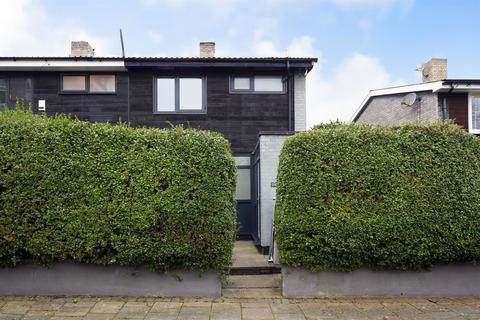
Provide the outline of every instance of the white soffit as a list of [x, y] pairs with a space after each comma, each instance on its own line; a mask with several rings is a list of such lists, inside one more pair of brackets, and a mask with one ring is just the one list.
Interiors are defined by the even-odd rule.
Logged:
[[74, 60], [47, 60], [49, 59], [41, 60], [33, 59], [31, 60], [0, 60], [0, 71], [127, 71], [124, 65], [124, 60]]

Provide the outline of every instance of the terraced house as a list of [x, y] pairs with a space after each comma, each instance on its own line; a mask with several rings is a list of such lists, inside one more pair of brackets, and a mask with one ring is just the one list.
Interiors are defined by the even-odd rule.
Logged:
[[480, 134], [480, 79], [448, 79], [447, 59], [434, 58], [423, 65], [418, 71], [422, 72], [422, 83], [394, 87], [375, 89], [370, 91], [354, 115], [352, 121], [357, 122], [364, 122], [376, 124], [398, 125], [406, 122], [417, 121], [430, 121], [450, 119], [472, 134]]
[[13, 105], [18, 98], [26, 100], [34, 112], [52, 115], [59, 113], [70, 114], [82, 120], [94, 122], [125, 122], [134, 127], [144, 126], [162, 128], [178, 125], [221, 132], [230, 142], [238, 166], [237, 198], [239, 237], [252, 237], [258, 244], [267, 249], [270, 243], [275, 195], [275, 183], [277, 160], [281, 145], [286, 136], [293, 132], [306, 130], [306, 110], [305, 87], [306, 76], [318, 59], [312, 58], [215, 58], [215, 43], [209, 42], [200, 43], [200, 56], [188, 58], [130, 57], [95, 57], [93, 48], [86, 41], [72, 42], [71, 55], [63, 57], [0, 57], [0, 105]]

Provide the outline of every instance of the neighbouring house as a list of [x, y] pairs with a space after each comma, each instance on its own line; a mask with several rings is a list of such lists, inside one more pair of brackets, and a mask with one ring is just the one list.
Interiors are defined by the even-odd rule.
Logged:
[[200, 42], [200, 56], [188, 58], [134, 57], [96, 57], [93, 49], [86, 41], [74, 41], [69, 57], [0, 57], [0, 105], [13, 105], [17, 99], [25, 99], [31, 106], [33, 112], [49, 114], [66, 113], [87, 121], [96, 122], [125, 122], [134, 127], [142, 126], [164, 128], [178, 125], [220, 132], [229, 140], [237, 163], [238, 173], [236, 196], [240, 237], [253, 237], [257, 244], [265, 248], [269, 247], [275, 200], [275, 180], [279, 154], [282, 143], [286, 136], [296, 131], [306, 130], [305, 78], [317, 60], [313, 58], [225, 58], [215, 57], [215, 42]]
[[415, 84], [371, 90], [354, 115], [352, 121], [378, 124], [397, 125], [405, 122], [418, 121], [444, 120], [451, 119], [467, 131], [474, 134], [480, 134], [480, 79], [448, 79], [447, 66], [447, 59], [434, 58], [421, 66], [423, 82], [419, 84]]

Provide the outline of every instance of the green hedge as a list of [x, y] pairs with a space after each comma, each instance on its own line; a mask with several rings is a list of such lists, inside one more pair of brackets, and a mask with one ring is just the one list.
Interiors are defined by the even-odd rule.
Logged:
[[375, 127], [368, 125], [339, 123], [319, 126], [312, 130], [290, 137], [285, 143], [281, 153], [277, 189], [277, 208], [276, 212], [277, 236], [281, 262], [285, 264], [317, 271], [325, 269], [347, 271], [365, 267], [380, 269], [415, 269], [426, 268], [436, 263], [464, 261], [474, 261], [480, 258], [480, 141], [451, 123], [435, 123], [423, 126], [412, 124], [400, 127]]
[[5, 111], [0, 116], [0, 265], [13, 266], [24, 260], [45, 264], [71, 259], [81, 262], [95, 264], [148, 265], [152, 270], [163, 271], [178, 268], [206, 270], [212, 268], [225, 274], [230, 264], [235, 234], [235, 205], [234, 194], [236, 171], [229, 144], [220, 134], [190, 129], [174, 128], [166, 130], [140, 128], [134, 129], [123, 125], [93, 124], [58, 116], [54, 118], [40, 117], [24, 111]]

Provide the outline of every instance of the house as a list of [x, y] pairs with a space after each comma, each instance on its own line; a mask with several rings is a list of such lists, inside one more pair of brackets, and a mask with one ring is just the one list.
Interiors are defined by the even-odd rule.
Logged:
[[467, 131], [474, 134], [480, 134], [480, 79], [447, 79], [447, 59], [434, 58], [421, 66], [423, 82], [419, 84], [415, 84], [393, 87], [371, 90], [352, 118], [352, 122], [363, 122], [377, 124], [397, 125], [408, 121], [427, 121], [451, 119]]
[[237, 196], [239, 230], [239, 237], [253, 237], [258, 245], [269, 247], [275, 197], [274, 190], [277, 164], [281, 143], [289, 133], [306, 129], [305, 79], [317, 59], [311, 58], [215, 58], [215, 43], [209, 42], [200, 43], [200, 56], [189, 58], [129, 57], [96, 57], [93, 48], [85, 41], [73, 41], [69, 57], [0, 57], [0, 104], [13, 105], [17, 99], [24, 99], [30, 103], [33, 112], [49, 114], [66, 113], [87, 121], [98, 122], [125, 122], [134, 127], [144, 126], [162, 128], [178, 125], [220, 132], [229, 140], [238, 166]]

